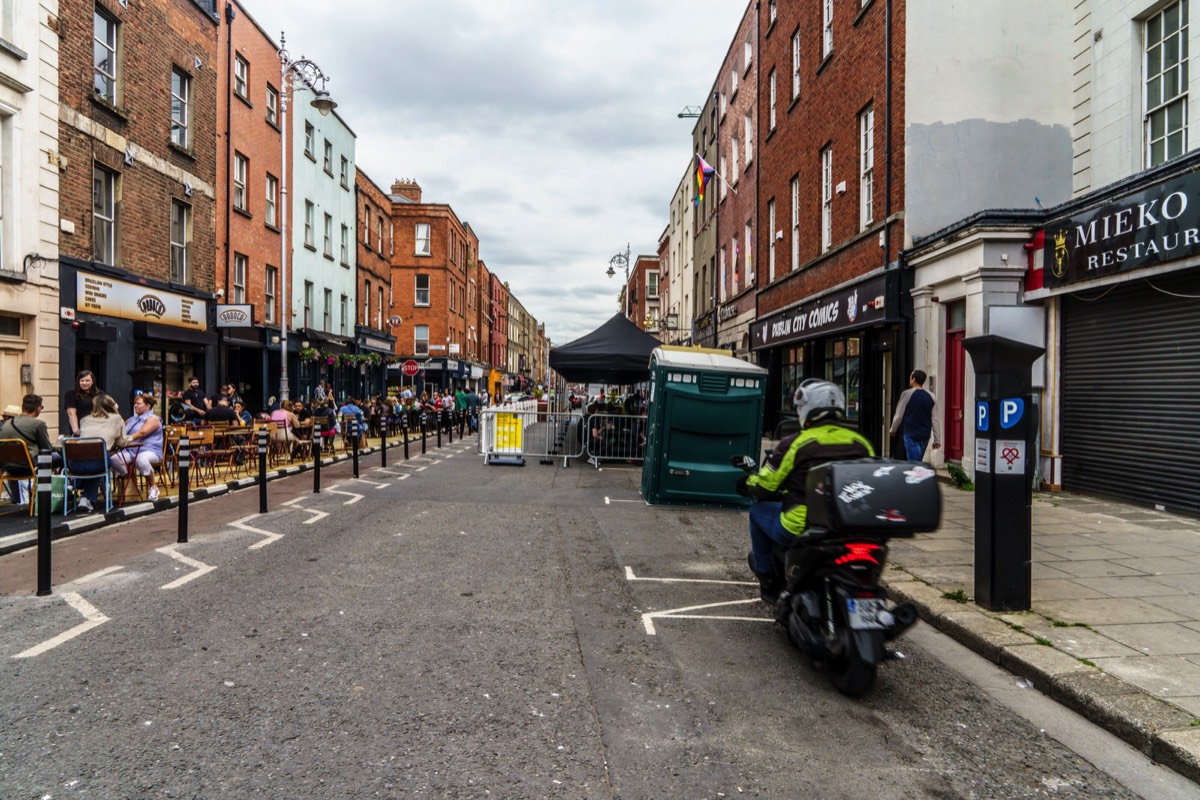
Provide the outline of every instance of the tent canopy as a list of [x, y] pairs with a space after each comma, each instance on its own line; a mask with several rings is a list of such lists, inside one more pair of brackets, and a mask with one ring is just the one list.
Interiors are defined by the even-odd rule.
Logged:
[[619, 312], [594, 331], [568, 344], [550, 350], [549, 366], [569, 381], [614, 384], [632, 384], [648, 380], [650, 356], [653, 350], [661, 344], [656, 338], [644, 332]]

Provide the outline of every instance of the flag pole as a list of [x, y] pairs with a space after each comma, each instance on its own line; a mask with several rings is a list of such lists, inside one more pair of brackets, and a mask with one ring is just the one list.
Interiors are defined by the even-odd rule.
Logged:
[[[712, 169], [714, 174], [726, 185], [726, 188], [736, 196], [737, 196], [736, 188], [730, 184], [715, 166], [707, 165]], [[696, 155], [697, 159], [701, 159], [701, 157], [697, 151]]]

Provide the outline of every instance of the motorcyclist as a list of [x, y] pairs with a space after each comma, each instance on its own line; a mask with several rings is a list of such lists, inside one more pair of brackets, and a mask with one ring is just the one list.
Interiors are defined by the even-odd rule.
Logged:
[[762, 600], [774, 606], [783, 585], [775, 566], [774, 545], [795, 546], [805, 533], [807, 513], [805, 492], [807, 472], [813, 466], [830, 461], [874, 457], [874, 452], [870, 444], [862, 435], [839, 423], [845, 418], [846, 401], [843, 392], [833, 383], [816, 379], [806, 379], [795, 391], [793, 400], [801, 430], [779, 442], [757, 473], [743, 478], [738, 491], [755, 499], [749, 510], [749, 529], [752, 549], [748, 555], [749, 568], [759, 581]]

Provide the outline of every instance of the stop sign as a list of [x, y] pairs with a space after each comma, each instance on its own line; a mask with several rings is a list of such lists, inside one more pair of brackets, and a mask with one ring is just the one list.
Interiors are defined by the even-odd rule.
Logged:
[[417, 375], [419, 371], [419, 363], [410, 359], [403, 362], [402, 367], [402, 372], [405, 376], [412, 377]]

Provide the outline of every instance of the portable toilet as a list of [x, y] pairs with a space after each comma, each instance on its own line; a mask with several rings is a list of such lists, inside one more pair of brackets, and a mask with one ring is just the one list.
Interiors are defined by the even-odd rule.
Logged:
[[750, 500], [736, 493], [736, 483], [743, 472], [730, 464], [731, 456], [747, 455], [757, 459], [761, 449], [767, 370], [731, 356], [724, 350], [663, 346], [652, 351], [650, 366], [650, 394], [648, 406], [648, 431], [640, 493], [649, 504], [708, 505], [745, 508]]

